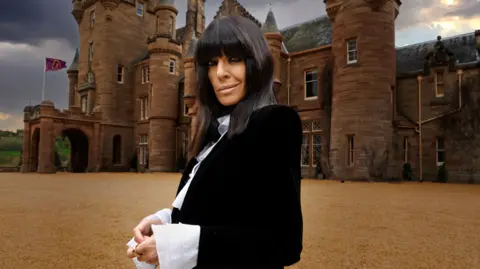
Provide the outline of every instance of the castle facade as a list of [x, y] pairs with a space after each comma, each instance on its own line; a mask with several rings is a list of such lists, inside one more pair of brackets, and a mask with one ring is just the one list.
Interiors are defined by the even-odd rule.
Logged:
[[[397, 0], [325, 0], [327, 15], [283, 29], [278, 29], [274, 13], [270, 10], [263, 21], [256, 20], [237, 0], [224, 0], [218, 10], [215, 18], [226, 15], [238, 15], [248, 17], [261, 28], [275, 58], [275, 90], [278, 102], [296, 108], [303, 122], [304, 140], [301, 153], [304, 177], [314, 177], [320, 172], [328, 177], [348, 179], [376, 177], [401, 177], [403, 163], [410, 164], [415, 178], [434, 178], [443, 163], [460, 179], [464, 174], [462, 150], [450, 143], [442, 130], [441, 118], [461, 110], [462, 90], [465, 81], [480, 77], [479, 55], [480, 31], [399, 48], [395, 48], [395, 21], [400, 12], [401, 2]], [[193, 54], [195, 44], [205, 28], [205, 0], [187, 0], [186, 26], [175, 29], [178, 11], [173, 0], [73, 0], [72, 14], [79, 24], [80, 46], [67, 72], [69, 79], [69, 108], [60, 112], [48, 99], [36, 106], [24, 107], [25, 129], [22, 172], [54, 173], [54, 146], [56, 136], [68, 136], [72, 145], [71, 171], [128, 171], [134, 159], [142, 170], [148, 162], [149, 171], [173, 172], [181, 169], [189, 157], [188, 144], [192, 134], [191, 127], [195, 120], [195, 75]]]

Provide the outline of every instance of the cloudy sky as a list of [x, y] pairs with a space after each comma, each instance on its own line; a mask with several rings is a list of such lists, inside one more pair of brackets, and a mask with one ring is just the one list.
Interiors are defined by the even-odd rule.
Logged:
[[[19, 1], [0, 1], [0, 129], [10, 129], [23, 128], [22, 117], [22, 110], [25, 105], [39, 103], [41, 99], [44, 57], [51, 57], [65, 59], [69, 65], [79, 42], [77, 25], [71, 14], [71, 0], [23, 0]], [[404, 0], [396, 24], [396, 45], [401, 46], [435, 39], [436, 35], [449, 36], [471, 32], [480, 28], [480, 0]], [[272, 6], [279, 28], [302, 22], [325, 14], [325, 7], [322, 0], [237, 0], [243, 5], [261, 22], [265, 19], [270, 3], [275, 2]], [[67, 107], [68, 85], [67, 73], [64, 71], [52, 72], [46, 74], [46, 98], [55, 102], [57, 108]], [[222, 0], [206, 0], [206, 11], [207, 23], [211, 21]], [[184, 25], [187, 0], [176, 0], [179, 15], [177, 21], [177, 28]]]

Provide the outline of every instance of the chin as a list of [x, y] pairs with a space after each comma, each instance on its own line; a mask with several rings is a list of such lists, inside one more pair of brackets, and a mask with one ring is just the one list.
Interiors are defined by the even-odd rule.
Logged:
[[230, 106], [236, 105], [240, 100], [236, 98], [220, 98], [219, 101], [222, 105], [227, 107]]

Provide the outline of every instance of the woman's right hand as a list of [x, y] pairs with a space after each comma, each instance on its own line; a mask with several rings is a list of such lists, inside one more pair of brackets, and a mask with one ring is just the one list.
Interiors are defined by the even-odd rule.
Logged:
[[160, 225], [164, 223], [160, 220], [150, 220], [146, 218], [144, 218], [133, 230], [135, 241], [139, 244], [143, 242], [145, 240], [152, 235], [151, 224]]

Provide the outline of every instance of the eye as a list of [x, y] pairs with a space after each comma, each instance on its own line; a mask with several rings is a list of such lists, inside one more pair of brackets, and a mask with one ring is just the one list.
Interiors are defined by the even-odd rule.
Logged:
[[208, 61], [207, 65], [209, 66], [213, 66], [217, 64], [217, 61], [213, 60], [209, 60], [211, 61]]
[[239, 57], [230, 57], [229, 60], [231, 62], [239, 62], [243, 61], [243, 59]]

